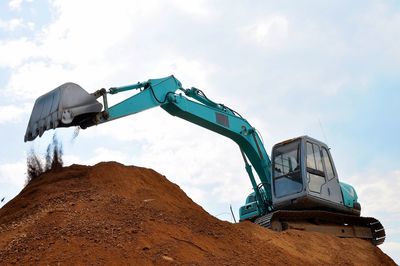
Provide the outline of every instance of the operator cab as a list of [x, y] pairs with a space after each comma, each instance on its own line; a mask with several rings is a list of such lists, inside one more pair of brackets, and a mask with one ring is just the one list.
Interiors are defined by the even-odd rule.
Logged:
[[[327, 145], [306, 135], [298, 138], [288, 140], [277, 144], [273, 147], [272, 154], [272, 196], [274, 209], [299, 209], [304, 210], [309, 209], [317, 209], [334, 210], [352, 214], [360, 215], [360, 208], [357, 202], [357, 196], [353, 188], [346, 184], [340, 184], [334, 164]], [[342, 193], [341, 186], [351, 190]]]

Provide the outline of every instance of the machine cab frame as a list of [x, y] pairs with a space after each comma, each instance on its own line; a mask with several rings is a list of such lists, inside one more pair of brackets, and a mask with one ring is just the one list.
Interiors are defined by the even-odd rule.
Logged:
[[327, 145], [317, 140], [307, 136], [303, 136], [298, 138], [292, 139], [276, 144], [272, 150], [272, 193], [274, 209], [321, 209], [336, 210], [348, 213], [352, 213], [355, 211], [343, 205], [343, 197], [334, 163]]

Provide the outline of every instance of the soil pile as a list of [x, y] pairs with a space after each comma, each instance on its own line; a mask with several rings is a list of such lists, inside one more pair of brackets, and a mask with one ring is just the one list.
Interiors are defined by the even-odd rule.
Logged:
[[323, 234], [297, 231], [287, 231], [279, 233], [258, 226], [249, 222], [234, 224], [222, 221], [210, 215], [194, 202], [176, 185], [168, 181], [165, 177], [150, 169], [122, 165], [112, 161], [91, 166], [74, 165], [44, 173], [30, 182], [21, 193], [0, 210], [0, 264], [53, 264], [74, 265], [78, 264], [145, 265], [153, 264], [172, 265], [266, 265], [272, 264], [357, 265], [395, 265], [393, 261], [370, 242], [358, 239], [342, 239]]

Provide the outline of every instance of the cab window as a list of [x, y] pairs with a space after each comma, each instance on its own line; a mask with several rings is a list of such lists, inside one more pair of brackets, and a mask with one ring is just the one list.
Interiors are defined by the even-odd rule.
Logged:
[[323, 170], [320, 152], [318, 145], [308, 142], [307, 143], [307, 167], [315, 170], [323, 172]]
[[335, 177], [334, 171], [333, 168], [329, 154], [326, 148], [324, 146], [322, 149], [323, 158], [326, 170], [326, 175], [328, 179], [329, 180], [330, 180]]
[[296, 141], [274, 148], [273, 153], [273, 173], [274, 181], [275, 197], [281, 197], [297, 193], [302, 191], [303, 185], [301, 176], [300, 161], [300, 141]]
[[321, 154], [319, 146], [315, 143], [307, 142], [306, 149], [307, 172], [308, 186], [310, 191], [317, 193], [321, 193], [322, 186], [326, 183], [322, 161]]

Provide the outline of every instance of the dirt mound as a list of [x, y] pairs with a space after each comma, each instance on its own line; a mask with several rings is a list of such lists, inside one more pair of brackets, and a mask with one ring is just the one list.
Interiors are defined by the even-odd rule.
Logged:
[[110, 162], [89, 166], [74, 165], [48, 172], [31, 181], [21, 193], [0, 210], [0, 264], [59, 264], [74, 265], [78, 264], [145, 265], [153, 264], [190, 265], [229, 265], [310, 264], [327, 265], [355, 264], [359, 265], [382, 264], [395, 265], [393, 261], [376, 247], [367, 241], [356, 239], [342, 239], [322, 234], [297, 231], [288, 231], [277, 233], [248, 222], [233, 224], [219, 220], [209, 214], [196, 204], [177, 186], [153, 170]]

